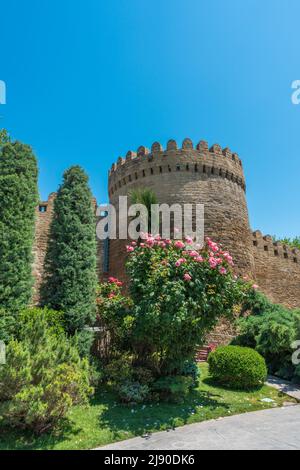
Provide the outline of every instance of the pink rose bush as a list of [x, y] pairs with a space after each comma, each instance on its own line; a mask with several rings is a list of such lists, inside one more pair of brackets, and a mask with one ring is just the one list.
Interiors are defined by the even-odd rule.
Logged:
[[133, 352], [137, 361], [152, 363], [153, 368], [161, 373], [170, 374], [177, 374], [183, 361], [193, 358], [198, 347], [203, 344], [207, 333], [212, 330], [222, 316], [232, 316], [234, 311], [243, 301], [250, 286], [232, 274], [234, 263], [231, 255], [218, 244], [207, 237], [204, 247], [195, 249], [192, 239], [188, 237], [183, 241], [162, 240], [160, 236], [144, 235], [143, 244], [131, 244], [128, 253], [127, 269], [130, 281], [130, 294], [132, 301], [132, 338]]

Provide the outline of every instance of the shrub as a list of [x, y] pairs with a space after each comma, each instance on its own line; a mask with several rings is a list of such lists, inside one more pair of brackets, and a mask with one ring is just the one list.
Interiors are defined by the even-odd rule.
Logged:
[[267, 370], [265, 362], [262, 356], [253, 349], [234, 346], [225, 346], [217, 349], [209, 355], [208, 361], [209, 365], [209, 372], [215, 381], [227, 387], [246, 390], [261, 387], [265, 382], [267, 375]]
[[17, 323], [16, 316], [6, 312], [5, 310], [0, 309], [0, 341], [3, 341], [6, 345], [14, 337], [16, 333]]
[[46, 319], [40, 314], [36, 315], [35, 322], [25, 323], [19, 340], [13, 340], [9, 342], [6, 352], [6, 364], [0, 367], [0, 424], [7, 426], [31, 430], [39, 434], [57, 428], [67, 418], [67, 414], [71, 406], [80, 403], [86, 403], [92, 390], [89, 384], [89, 366], [87, 360], [81, 360], [75, 346], [62, 334], [56, 336], [48, 325]]
[[108, 350], [100, 351], [101, 358], [104, 362], [108, 362], [117, 355], [130, 349], [129, 344], [133, 319], [129, 311], [131, 304], [130, 300], [121, 293], [122, 282], [115, 278], [110, 277], [108, 281], [100, 284], [97, 289], [96, 307], [97, 311], [97, 325], [101, 327], [101, 332], [97, 336], [100, 343], [104, 341], [109, 344]]
[[32, 274], [33, 248], [35, 224], [35, 210], [38, 203], [38, 196], [37, 179], [38, 175], [37, 162], [30, 147], [19, 142], [12, 142], [2, 133], [3, 139], [0, 140], [0, 254], [0, 304], [6, 311], [14, 313], [31, 302], [33, 279]]
[[111, 382], [115, 385], [119, 386], [132, 380], [132, 363], [130, 357], [123, 356], [118, 359], [112, 360], [105, 368], [105, 373], [107, 380]]
[[52, 334], [58, 336], [64, 333], [64, 316], [63, 312], [58, 311], [50, 309], [46, 307], [44, 308], [28, 308], [21, 310], [17, 318], [18, 328], [17, 337], [22, 337], [22, 331], [24, 327], [28, 328], [33, 331], [36, 323], [41, 321], [46, 323], [47, 327]]
[[119, 395], [121, 401], [125, 403], [141, 403], [145, 402], [148, 398], [150, 393], [150, 389], [147, 385], [143, 385], [138, 382], [128, 382], [121, 385], [118, 391]]
[[293, 352], [292, 345], [294, 341], [299, 339], [300, 327], [300, 310], [289, 310], [282, 306], [274, 304], [267, 299], [264, 295], [257, 292], [251, 295], [247, 302], [246, 307], [251, 315], [238, 321], [239, 333], [238, 337], [234, 340], [233, 344], [255, 348], [265, 359], [270, 373], [281, 377], [288, 380], [293, 380], [296, 372], [295, 367], [292, 363], [292, 358]]
[[192, 377], [182, 376], [167, 376], [159, 378], [154, 384], [153, 387], [153, 391], [158, 393], [160, 399], [167, 401], [174, 402], [180, 402], [184, 400], [187, 396], [193, 387], [193, 381]]
[[146, 236], [146, 240], [139, 244], [134, 243], [127, 248], [129, 253], [127, 267], [130, 278], [130, 294], [133, 301], [130, 345], [138, 363], [146, 362], [158, 376], [179, 375], [183, 362], [194, 356], [198, 347], [203, 343], [207, 333], [212, 330], [221, 316], [233, 316], [234, 307], [242, 301], [248, 287], [233, 276], [231, 267], [233, 263], [231, 256], [208, 238], [204, 248], [197, 250], [191, 249], [192, 240], [188, 239], [184, 242], [178, 241], [163, 240], [159, 237]]
[[95, 215], [92, 203], [92, 195], [88, 186], [88, 177], [80, 167], [74, 165], [64, 173], [63, 182], [59, 189], [54, 202], [53, 220], [51, 224], [49, 243], [45, 263], [46, 276], [42, 291], [42, 297], [43, 305], [64, 312], [65, 322], [67, 332], [72, 335], [83, 330], [85, 326], [93, 324], [95, 319], [96, 281], [96, 256]]
[[193, 381], [193, 386], [196, 387], [199, 385], [200, 378], [201, 372], [200, 374], [200, 370], [196, 362], [195, 361], [187, 360], [189, 361], [185, 361], [182, 371], [182, 375], [189, 377], [191, 377]]

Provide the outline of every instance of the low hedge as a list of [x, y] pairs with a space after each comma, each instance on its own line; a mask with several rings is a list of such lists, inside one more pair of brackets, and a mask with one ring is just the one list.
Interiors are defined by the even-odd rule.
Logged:
[[226, 346], [224, 347], [220, 347], [209, 355], [208, 361], [209, 365], [209, 371], [213, 379], [221, 385], [231, 388], [246, 390], [262, 387], [267, 377], [267, 367], [264, 359], [259, 353], [252, 349], [244, 347], [234, 346]]

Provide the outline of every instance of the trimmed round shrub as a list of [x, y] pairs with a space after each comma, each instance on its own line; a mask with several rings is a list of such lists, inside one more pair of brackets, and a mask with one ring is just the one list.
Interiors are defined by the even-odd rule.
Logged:
[[267, 367], [264, 359], [259, 353], [252, 349], [238, 346], [226, 346], [224, 347], [220, 347], [209, 355], [208, 361], [209, 365], [209, 371], [213, 379], [220, 384], [230, 388], [247, 390], [262, 387], [267, 377]]

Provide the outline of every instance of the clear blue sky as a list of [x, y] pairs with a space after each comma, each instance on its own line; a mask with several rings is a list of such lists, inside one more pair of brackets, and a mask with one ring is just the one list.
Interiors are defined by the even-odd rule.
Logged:
[[184, 137], [191, 137], [195, 143], [201, 139], [229, 147], [240, 155], [243, 160], [247, 178], [250, 215], [252, 228], [259, 228], [265, 233], [294, 236], [300, 234], [299, 200], [300, 152], [300, 107], [291, 104], [291, 82], [300, 78], [299, 30], [300, 0], [86, 0], [0, 0], [0, 42], [1, 46], [0, 77], [7, 85], [7, 105], [0, 107], [0, 127], [7, 127], [13, 136], [32, 145], [39, 159], [40, 173], [40, 190], [42, 198], [57, 189], [63, 170], [73, 164], [81, 164], [90, 176], [91, 185], [99, 203], [107, 200], [107, 170], [119, 156], [142, 145], [150, 146], [155, 139], [164, 144], [171, 137], [181, 142]]

